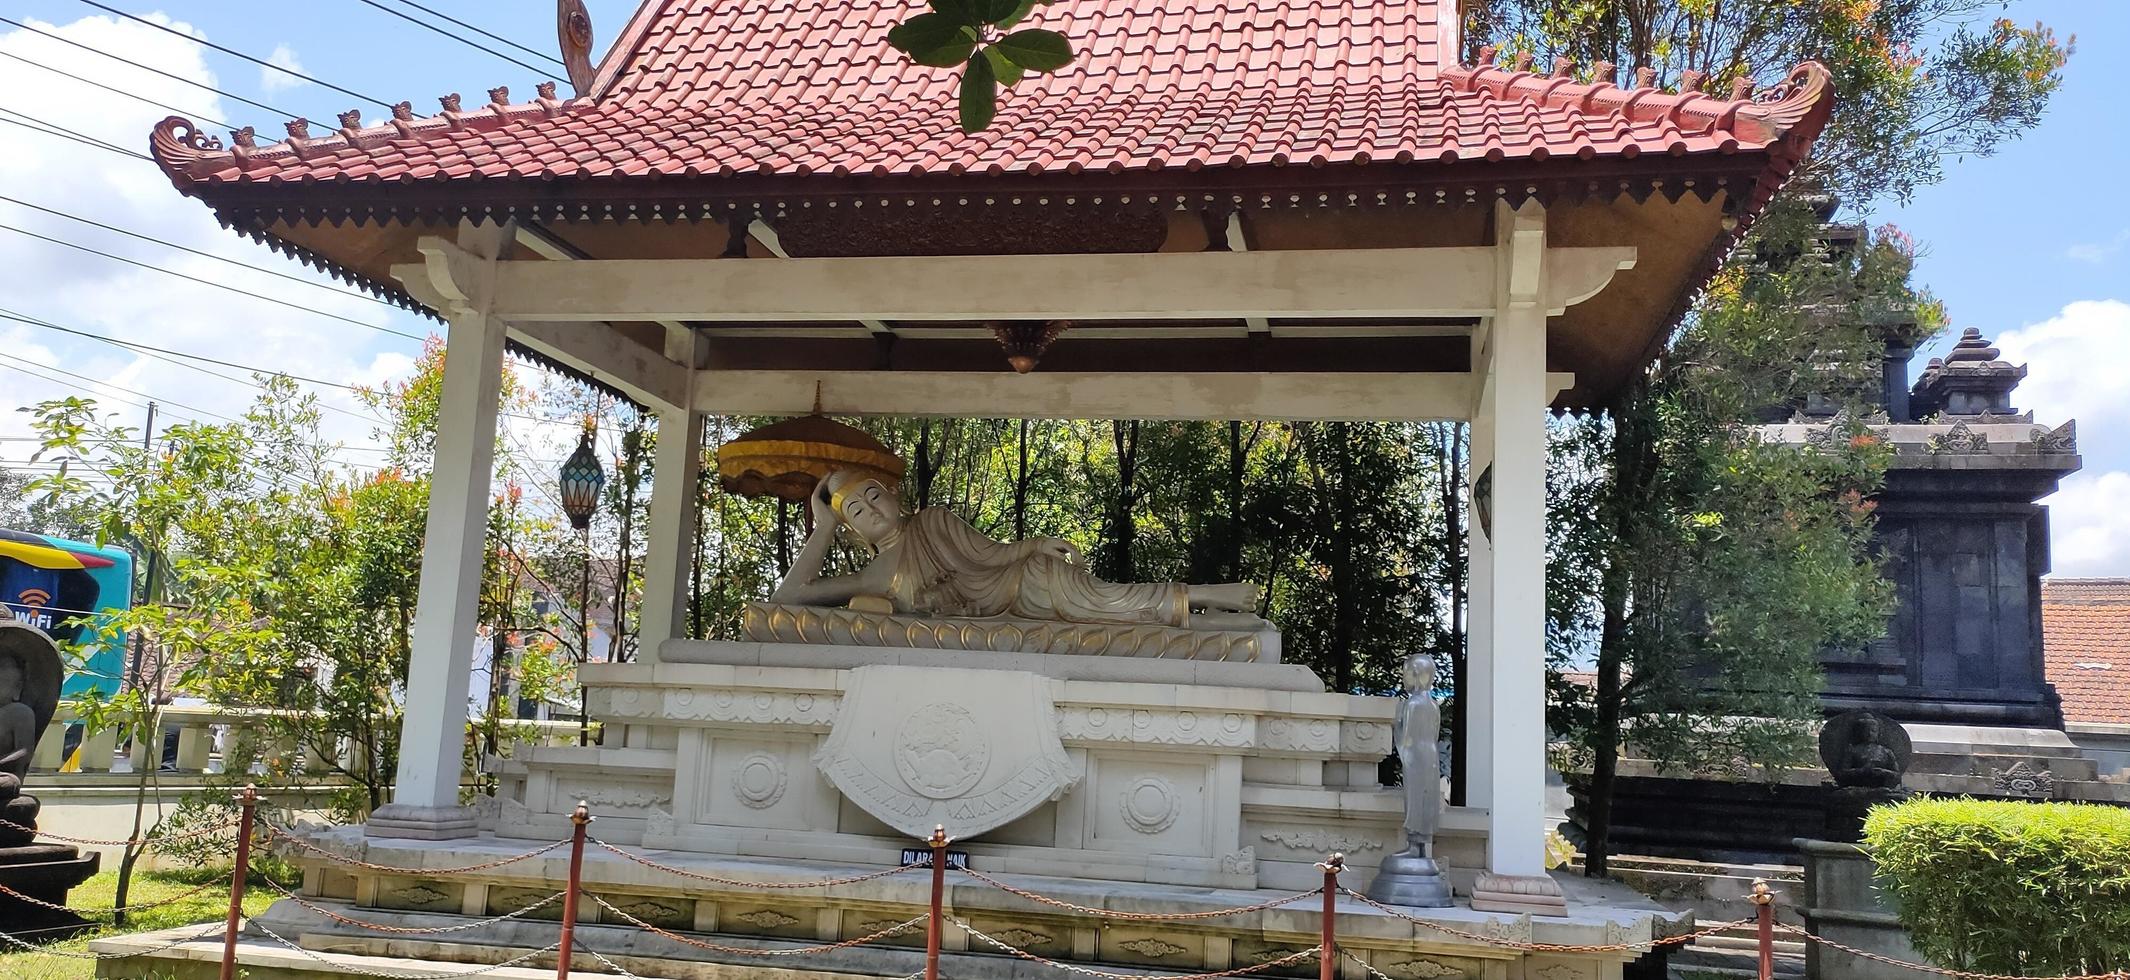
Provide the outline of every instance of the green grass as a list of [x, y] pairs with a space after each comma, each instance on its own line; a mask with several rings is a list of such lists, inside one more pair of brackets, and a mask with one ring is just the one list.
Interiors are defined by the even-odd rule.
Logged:
[[[171, 899], [210, 881], [220, 883], [220, 887], [210, 887], [181, 901], [128, 913], [125, 928], [113, 928], [108, 910], [114, 905], [118, 875], [115, 870], [98, 873], [70, 892], [67, 905], [86, 917], [105, 924], [101, 928], [52, 947], [53, 951], [83, 952], [90, 939], [222, 921], [228, 912], [227, 868], [136, 872], [127, 899], [129, 906]], [[0, 953], [0, 976], [13, 980], [87, 980], [95, 976], [93, 961], [39, 953], [17, 952], [10, 946]], [[243, 909], [247, 916], [262, 912], [278, 895], [264, 885], [247, 888]]]

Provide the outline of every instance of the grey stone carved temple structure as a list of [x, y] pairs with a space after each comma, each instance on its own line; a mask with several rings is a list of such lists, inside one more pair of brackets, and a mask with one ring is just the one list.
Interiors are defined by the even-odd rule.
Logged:
[[[1900, 788], [1917, 793], [2130, 803], [2130, 784], [2105, 781], [2065, 735], [2057, 696], [2044, 675], [2040, 578], [2049, 571], [2048, 508], [2039, 502], [2080, 466], [2073, 420], [2036, 420], [2013, 397], [2027, 369], [2011, 363], [1976, 328], [1967, 328], [1945, 358], [1932, 358], [1910, 384], [1911, 347], [1889, 342], [1878, 410], [1861, 419], [1830, 406], [1808, 404], [1786, 422], [1761, 427], [1761, 437], [1808, 446], [1851, 437], [1859, 423], [1896, 449], [1876, 508], [1878, 544], [1897, 600], [1884, 637], [1860, 650], [1828, 650], [1821, 661], [1827, 678], [1820, 701], [1829, 716], [1868, 710], [1900, 723], [1913, 747]], [[1625, 853], [1719, 861], [1795, 863], [1794, 839], [1826, 837], [1834, 783], [1823, 769], [1801, 769], [1774, 778], [1746, 767], [1722, 774], [1660, 773], [1651, 762], [1623, 759], [1615, 806], [1614, 847]]]

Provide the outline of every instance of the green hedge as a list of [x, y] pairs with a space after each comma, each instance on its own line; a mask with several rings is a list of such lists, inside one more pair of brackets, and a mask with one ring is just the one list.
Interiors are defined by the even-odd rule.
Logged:
[[1872, 810], [1865, 824], [1865, 841], [1892, 892], [1917, 949], [1943, 966], [1974, 971], [2041, 977], [2101, 973], [2130, 969], [2130, 809], [2087, 804], [1998, 802], [1963, 799], [1918, 799]]

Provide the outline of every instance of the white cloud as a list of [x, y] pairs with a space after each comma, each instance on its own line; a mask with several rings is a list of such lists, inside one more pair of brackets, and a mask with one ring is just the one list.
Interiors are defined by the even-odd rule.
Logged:
[[270, 93], [300, 87], [311, 83], [289, 72], [305, 72], [293, 49], [285, 42], [275, 47], [266, 60], [276, 67], [260, 67], [260, 87]]
[[2075, 261], [2096, 265], [2104, 264], [2130, 244], [2130, 227], [2119, 232], [2112, 238], [2103, 242], [2078, 243], [2068, 246], [2065, 250], [2065, 256]]
[[[0, 230], [0, 308], [102, 335], [330, 381], [370, 384], [406, 372], [417, 343]], [[0, 127], [8, 151], [0, 156], [0, 185], [9, 196], [242, 262], [330, 285], [331, 280], [222, 229], [205, 206], [181, 196], [153, 163], [14, 127]], [[119, 403], [156, 399], [162, 420], [239, 415], [257, 393], [243, 370], [202, 365], [223, 378], [88, 339], [0, 320], [0, 347], [12, 363], [54, 365], [140, 394], [116, 391], [71, 378], [48, 381], [0, 368], [0, 438], [27, 435], [30, 418], [17, 408], [87, 390], [128, 423], [138, 425], [141, 409]], [[0, 201], [0, 222], [306, 307], [419, 335], [434, 325], [349, 294], [303, 285], [129, 238]], [[8, 106], [126, 148], [145, 149], [150, 130], [171, 112], [9, 59], [0, 59], [0, 89], [14, 94]], [[0, 50], [182, 109], [210, 131], [222, 120], [269, 127], [259, 113], [203, 90], [24, 31], [0, 32]], [[197, 43], [130, 21], [92, 16], [59, 26], [31, 20], [32, 25], [98, 50], [210, 85], [217, 83]], [[330, 410], [323, 417], [324, 439], [373, 446], [371, 421]], [[361, 415], [364, 408], [345, 390], [309, 386], [324, 404]], [[20, 441], [0, 441], [0, 467], [25, 455]], [[150, 18], [196, 37], [193, 27], [155, 15]], [[348, 452], [347, 460], [375, 465], [375, 453]]]
[[2035, 411], [2036, 421], [2051, 425], [2076, 418], [2084, 470], [2065, 480], [2060, 491], [2043, 502], [2051, 508], [2053, 571], [2065, 576], [2130, 575], [2130, 404], [2120, 367], [2123, 352], [2130, 349], [2130, 304], [2120, 300], [2074, 301], [2048, 320], [2007, 333], [1997, 341], [2008, 361], [2028, 364], [2029, 375], [2014, 395], [2015, 405]]
[[2045, 501], [2050, 506], [2052, 574], [2073, 577], [2130, 575], [2130, 506], [2130, 472], [2117, 470], [2095, 473], [2089, 470], [2066, 479], [2060, 490]]

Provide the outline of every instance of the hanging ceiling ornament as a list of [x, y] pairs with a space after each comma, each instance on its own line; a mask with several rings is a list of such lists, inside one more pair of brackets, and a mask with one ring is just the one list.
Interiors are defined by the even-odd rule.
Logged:
[[1067, 320], [1039, 321], [992, 321], [989, 326], [1006, 354], [1009, 363], [1017, 373], [1028, 374], [1052, 344], [1072, 323]]
[[768, 496], [803, 503], [821, 479], [837, 469], [853, 470], [880, 481], [891, 489], [898, 486], [906, 468], [904, 462], [871, 434], [821, 415], [818, 390], [813, 414], [779, 421], [743, 434], [717, 448], [719, 483], [725, 491], [744, 497]]
[[588, 417], [585, 422], [579, 445], [561, 468], [558, 481], [563, 509], [574, 528], [581, 531], [587, 529], [598, 504], [599, 495], [606, 481], [606, 475], [596, 454], [593, 443], [595, 432], [593, 421]]

